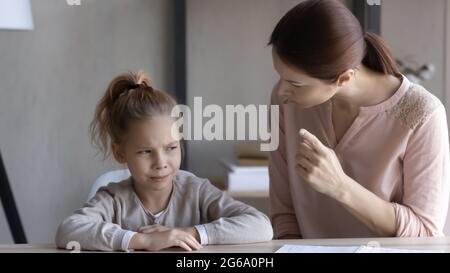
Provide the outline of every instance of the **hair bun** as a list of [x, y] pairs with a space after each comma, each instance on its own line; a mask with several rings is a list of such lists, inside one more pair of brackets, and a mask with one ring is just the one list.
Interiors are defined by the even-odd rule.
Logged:
[[152, 83], [148, 75], [143, 72], [141, 70], [137, 72], [130, 72], [131, 75], [133, 80], [134, 80], [134, 84], [139, 86], [140, 87], [152, 87]]
[[137, 89], [141, 87], [143, 85], [139, 84], [131, 84], [129, 87], [130, 90], [135, 89]]

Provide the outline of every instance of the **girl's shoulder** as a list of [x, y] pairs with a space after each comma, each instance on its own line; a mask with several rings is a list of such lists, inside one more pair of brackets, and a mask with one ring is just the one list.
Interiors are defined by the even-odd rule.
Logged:
[[120, 198], [120, 199], [124, 198], [126, 199], [132, 197], [133, 191], [132, 183], [130, 178], [125, 179], [119, 182], [111, 182], [106, 185], [99, 188], [95, 196], [93, 197], [104, 196], [108, 196], [112, 198], [113, 199]]
[[201, 178], [190, 172], [182, 170], [179, 170], [176, 175], [175, 178], [176, 183], [183, 186], [188, 186], [192, 185], [195, 186], [199, 186], [203, 184], [204, 183], [208, 182], [208, 180], [204, 178]]
[[212, 185], [210, 181], [208, 179], [199, 177], [194, 174], [187, 171], [181, 170], [179, 170], [176, 176], [175, 181], [179, 188], [184, 191], [199, 191], [215, 189], [216, 187]]

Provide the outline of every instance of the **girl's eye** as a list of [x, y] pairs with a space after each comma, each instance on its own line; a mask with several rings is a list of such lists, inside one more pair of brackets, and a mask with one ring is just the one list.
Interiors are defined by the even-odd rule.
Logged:
[[149, 154], [151, 153], [151, 150], [146, 150], [144, 151], [139, 151], [138, 154], [144, 154], [142, 155]]
[[168, 150], [174, 150], [178, 148], [178, 146], [173, 146], [168, 148], [170, 149]]
[[293, 83], [291, 83], [291, 85], [297, 88], [299, 88], [304, 87], [302, 85], [298, 85]]

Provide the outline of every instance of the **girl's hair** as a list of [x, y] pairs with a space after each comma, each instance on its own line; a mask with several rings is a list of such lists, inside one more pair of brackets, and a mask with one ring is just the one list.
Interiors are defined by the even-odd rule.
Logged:
[[96, 107], [95, 114], [90, 126], [91, 141], [97, 146], [102, 154], [104, 159], [110, 154], [110, 147], [112, 143], [121, 144], [127, 129], [129, 122], [135, 120], [142, 120], [149, 117], [164, 115], [170, 115], [173, 108], [177, 103], [169, 94], [152, 88], [150, 78], [140, 70], [139, 72], [129, 72], [121, 75], [113, 79], [109, 85], [105, 93]]
[[346, 6], [337, 0], [308, 0], [299, 4], [289, 11], [280, 21], [275, 28], [270, 38], [269, 45], [273, 45], [276, 52], [283, 61], [303, 71], [312, 77], [324, 80], [335, 82], [342, 73], [349, 69], [356, 69], [361, 63], [369, 68], [380, 73], [400, 77], [401, 75], [397, 65], [389, 49], [380, 37], [373, 33], [363, 33], [361, 25], [357, 19]]

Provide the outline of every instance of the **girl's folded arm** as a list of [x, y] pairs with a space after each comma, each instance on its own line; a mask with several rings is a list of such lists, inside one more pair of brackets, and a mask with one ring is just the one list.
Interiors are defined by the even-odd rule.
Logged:
[[113, 196], [106, 190], [100, 189], [94, 197], [85, 204], [82, 208], [77, 210], [69, 217], [62, 222], [58, 228], [55, 240], [58, 247], [62, 248], [66, 248], [70, 242], [78, 243], [82, 249], [107, 251], [122, 250], [126, 251], [128, 247], [128, 243], [135, 232], [122, 229], [120, 225], [113, 223], [115, 216], [115, 202]]
[[270, 221], [266, 215], [252, 207], [239, 201], [235, 200], [222, 191], [211, 185], [209, 181], [205, 181], [200, 188], [200, 196], [203, 209], [202, 214], [207, 223], [204, 225], [208, 238], [209, 244], [234, 244], [259, 242], [272, 240], [273, 232]]

